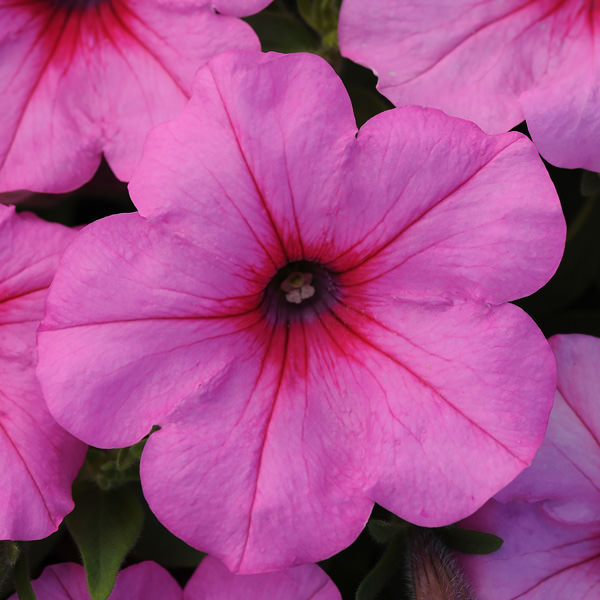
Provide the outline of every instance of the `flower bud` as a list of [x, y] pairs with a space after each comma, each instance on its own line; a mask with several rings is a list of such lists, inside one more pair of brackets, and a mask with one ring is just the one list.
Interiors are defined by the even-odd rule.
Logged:
[[471, 591], [451, 552], [431, 529], [414, 528], [410, 535], [411, 552], [409, 562], [409, 569], [410, 587], [414, 600], [476, 600]]

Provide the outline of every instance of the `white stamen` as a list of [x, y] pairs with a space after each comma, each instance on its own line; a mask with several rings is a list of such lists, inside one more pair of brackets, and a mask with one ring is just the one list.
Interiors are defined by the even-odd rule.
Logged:
[[288, 302], [296, 304], [299, 304], [303, 301], [312, 297], [315, 293], [315, 289], [311, 284], [313, 277], [311, 273], [293, 272], [281, 283], [281, 289], [286, 292], [285, 297]]

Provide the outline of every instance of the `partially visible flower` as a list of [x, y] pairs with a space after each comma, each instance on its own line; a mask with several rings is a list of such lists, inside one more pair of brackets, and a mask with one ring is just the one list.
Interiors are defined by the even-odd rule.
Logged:
[[36, 351], [36, 331], [43, 314], [48, 287], [54, 275], [60, 256], [72, 239], [74, 232], [62, 226], [45, 222], [30, 214], [16, 215], [14, 209], [0, 205], [0, 496], [0, 539], [23, 540], [43, 538], [57, 529], [64, 516], [72, 510], [71, 485], [84, 458], [85, 446], [62, 429], [48, 413], [35, 373]]
[[480, 600], [504, 600], [516, 598], [524, 600], [598, 600], [600, 592], [600, 339], [581, 335], [562, 335], [551, 338], [550, 343], [555, 352], [558, 365], [558, 387], [545, 441], [531, 465], [512, 483], [474, 515], [465, 521], [465, 526], [493, 532], [505, 539], [500, 551], [489, 555], [464, 557], [462, 561]]
[[[211, 557], [205, 557], [186, 585], [183, 594], [178, 582], [162, 567], [150, 560], [127, 567], [118, 573], [113, 590], [107, 600], [336, 600], [342, 600], [339, 591], [326, 574], [317, 566], [313, 564], [296, 567], [277, 572], [257, 575], [235, 575], [228, 571], [222, 563]], [[84, 567], [74, 563], [62, 563], [46, 567], [39, 578], [31, 582], [37, 600], [90, 600]], [[8, 600], [17, 600], [16, 593]]]
[[201, 563], [185, 587], [183, 598], [189, 600], [341, 600], [340, 592], [326, 574], [317, 565], [309, 564], [265, 574], [249, 575], [239, 575], [231, 573], [222, 563], [213, 557], [207, 556]]
[[375, 501], [417, 525], [444, 525], [470, 514], [528, 465], [543, 438], [555, 386], [555, 364], [548, 344], [529, 316], [507, 301], [533, 292], [551, 276], [561, 257], [566, 229], [557, 196], [533, 145], [521, 134], [486, 136], [477, 126], [433, 110], [407, 108], [383, 112], [356, 131], [351, 104], [340, 80], [323, 60], [311, 55], [232, 53], [215, 58], [198, 75], [193, 98], [180, 117], [152, 131], [129, 192], [140, 213], [115, 215], [85, 227], [65, 257], [53, 285], [39, 339], [39, 373], [51, 411], [69, 431], [98, 447], [134, 444], [156, 424], [162, 428], [150, 436], [141, 459], [142, 488], [153, 511], [178, 537], [222, 559], [232, 571], [257, 572], [323, 559], [351, 543], [363, 528]]
[[61, 192], [74, 189], [90, 179], [99, 165], [102, 152], [118, 178], [128, 181], [140, 157], [144, 140], [151, 127], [176, 115], [186, 103], [194, 74], [210, 57], [229, 48], [259, 49], [259, 41], [249, 26], [236, 17], [248, 15], [261, 10], [270, 0], [0, 0], [0, 144], [0, 192], [23, 189], [46, 192]]
[[594, 0], [435, 0], [416, 2], [405, 0], [343, 0], [339, 23], [339, 40], [342, 54], [373, 69], [379, 78], [379, 90], [396, 104], [422, 104], [439, 108], [453, 115], [473, 120], [489, 133], [506, 131], [525, 119], [533, 139], [541, 154], [551, 163], [566, 168], [580, 167], [600, 172], [600, 3]]
[[[181, 588], [174, 578], [162, 567], [155, 563], [148, 561], [129, 566], [118, 573], [114, 588], [107, 600], [182, 600], [183, 596]], [[84, 566], [73, 563], [61, 563], [46, 567], [38, 579], [32, 581], [32, 587], [36, 596], [36, 600], [90, 600], [85, 574]], [[8, 600], [17, 600], [16, 593]]]

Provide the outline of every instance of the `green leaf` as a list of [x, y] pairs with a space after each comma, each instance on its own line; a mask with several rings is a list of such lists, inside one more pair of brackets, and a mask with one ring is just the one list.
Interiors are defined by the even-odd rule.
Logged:
[[386, 587], [399, 572], [402, 568], [404, 554], [406, 550], [406, 538], [403, 536], [397, 536], [392, 540], [375, 566], [367, 575], [359, 585], [355, 596], [355, 600], [377, 600]]
[[340, 0], [297, 0], [297, 5], [298, 11], [307, 24], [323, 36], [331, 35], [333, 33], [337, 32], [337, 28], [340, 8]]
[[15, 587], [19, 600], [36, 600], [36, 596], [31, 585], [29, 573], [28, 561], [25, 554], [21, 553], [16, 563], [14, 574], [15, 578]]
[[118, 571], [125, 557], [135, 543], [143, 525], [143, 511], [134, 493], [126, 487], [101, 492], [97, 487], [86, 485], [74, 490], [75, 509], [66, 519], [66, 524], [81, 553], [85, 569], [89, 592], [92, 600], [105, 600], [111, 593]]
[[451, 526], [448, 527], [440, 528], [436, 530], [442, 540], [448, 547], [465, 554], [489, 554], [495, 552], [503, 545], [503, 539], [493, 534]]
[[377, 519], [370, 519], [367, 524], [367, 528], [369, 533], [374, 540], [379, 543], [387, 543], [397, 535], [405, 533], [406, 529], [409, 525], [409, 523], [400, 519], [392, 521], [381, 520]]
[[265, 11], [243, 19], [254, 29], [260, 40], [263, 51], [275, 51], [285, 53], [299, 52], [303, 51], [314, 52], [319, 48], [319, 40], [301, 21], [287, 14], [274, 12]]
[[15, 543], [11, 541], [0, 541], [0, 589], [3, 583], [12, 575], [20, 552], [19, 546]]

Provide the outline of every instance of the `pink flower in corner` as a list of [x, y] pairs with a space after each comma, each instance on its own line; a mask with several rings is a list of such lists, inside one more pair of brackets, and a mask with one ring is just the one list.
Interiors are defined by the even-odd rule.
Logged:
[[404, 0], [344, 0], [340, 14], [339, 37], [342, 54], [373, 69], [378, 76], [380, 91], [396, 104], [423, 104], [440, 108], [450, 114], [473, 120], [490, 133], [506, 131], [526, 119], [529, 130], [541, 154], [550, 162], [561, 167], [600, 170], [600, 4], [594, 0], [449, 0], [432, 0], [417, 3]]
[[[183, 600], [182, 590], [176, 580], [162, 567], [155, 563], [148, 561], [130, 566], [119, 572], [113, 590], [107, 600]], [[90, 600], [86, 579], [84, 567], [74, 563], [61, 563], [46, 567], [39, 578], [31, 582], [37, 600]], [[17, 600], [16, 593], [8, 600]]]
[[581, 335], [561, 335], [549, 339], [558, 362], [558, 387], [545, 441], [531, 465], [511, 484], [473, 516], [465, 521], [465, 526], [495, 533], [504, 538], [504, 544], [498, 552], [485, 556], [464, 557], [462, 562], [473, 583], [478, 598], [482, 600], [504, 600], [515, 598], [526, 600], [595, 600], [600, 596], [600, 370], [600, 339]]
[[206, 556], [186, 585], [183, 596], [183, 600], [327, 600], [341, 600], [340, 592], [331, 580], [317, 565], [311, 564], [303, 565], [272, 573], [251, 575], [237, 575], [232, 573], [216, 558]]
[[[183, 592], [173, 577], [163, 568], [157, 564], [149, 561], [133, 565], [124, 569], [118, 574], [113, 590], [107, 600], [317, 600], [341, 600], [341, 595], [329, 577], [316, 565], [304, 565], [273, 573], [254, 575], [233, 575], [218, 560], [206, 556], [189, 580]], [[37, 600], [90, 600], [84, 568], [71, 562], [48, 566], [32, 584]], [[17, 600], [16, 593], [8, 600]]]
[[134, 444], [156, 423], [162, 427], [147, 442], [141, 464], [142, 485], [151, 508], [168, 528], [191, 544], [223, 559], [231, 571], [256, 572], [322, 559], [350, 544], [365, 524], [374, 501], [418, 524], [441, 525], [468, 515], [528, 465], [543, 437], [555, 385], [554, 362], [546, 340], [526, 314], [506, 301], [532, 293], [551, 276], [560, 259], [566, 230], [556, 193], [532, 144], [520, 133], [489, 137], [473, 124], [430, 110], [407, 108], [381, 113], [356, 132], [351, 104], [341, 82], [323, 60], [310, 55], [236, 53], [219, 56], [198, 74], [191, 102], [179, 118], [153, 130], [129, 190], [140, 214], [115, 215], [86, 227], [70, 249], [55, 280], [39, 338], [39, 373], [53, 415], [69, 430], [96, 447]]
[[259, 49], [258, 37], [238, 17], [262, 10], [271, 0], [0, 0], [0, 108], [3, 116], [0, 125], [0, 192], [22, 188], [46, 192], [62, 192], [76, 188], [91, 178], [98, 166], [103, 153], [118, 178], [128, 180], [140, 157], [144, 140], [151, 127], [176, 115], [186, 103], [194, 74], [211, 56], [230, 48]]
[[72, 510], [71, 485], [84, 458], [85, 446], [58, 426], [47, 411], [35, 373], [36, 352], [35, 347], [36, 331], [43, 314], [46, 295], [60, 256], [72, 239], [74, 232], [62, 226], [45, 222], [30, 214], [16, 215], [13, 209], [0, 205], [0, 490], [0, 539], [23, 540], [43, 538], [57, 529], [64, 516]]

